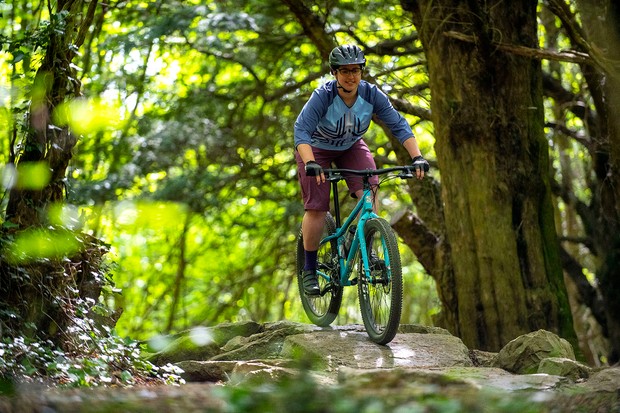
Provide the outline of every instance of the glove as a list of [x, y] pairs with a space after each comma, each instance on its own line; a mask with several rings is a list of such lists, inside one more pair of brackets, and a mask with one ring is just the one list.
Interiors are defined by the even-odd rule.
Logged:
[[308, 161], [305, 165], [305, 172], [307, 176], [319, 176], [323, 173], [323, 169], [322, 168], [317, 162], [313, 161]]
[[420, 155], [415, 157], [412, 160], [412, 165], [415, 171], [416, 170], [421, 170], [425, 172], [429, 171], [430, 167], [429, 163], [423, 158], [424, 157]]

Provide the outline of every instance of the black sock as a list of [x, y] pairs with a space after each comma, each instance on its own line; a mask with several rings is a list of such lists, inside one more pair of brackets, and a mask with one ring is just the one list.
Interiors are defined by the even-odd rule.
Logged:
[[317, 255], [318, 251], [309, 251], [305, 250], [305, 261], [304, 270], [316, 270], [317, 264]]

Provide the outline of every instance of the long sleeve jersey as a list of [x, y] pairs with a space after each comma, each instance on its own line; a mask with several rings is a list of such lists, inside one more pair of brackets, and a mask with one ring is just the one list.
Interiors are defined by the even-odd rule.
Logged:
[[414, 135], [411, 128], [404, 117], [393, 107], [388, 98], [378, 87], [363, 80], [359, 82], [357, 99], [353, 105], [349, 108], [338, 95], [336, 80], [332, 80], [317, 88], [312, 94], [300, 113], [294, 125], [294, 143], [296, 148], [299, 144], [305, 143], [318, 148], [332, 150], [345, 150], [349, 148], [366, 133], [374, 113], [385, 123], [401, 143]]

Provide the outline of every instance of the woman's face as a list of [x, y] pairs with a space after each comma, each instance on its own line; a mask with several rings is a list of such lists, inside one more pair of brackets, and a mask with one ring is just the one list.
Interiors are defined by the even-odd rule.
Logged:
[[342, 87], [352, 93], [356, 92], [359, 84], [361, 80], [362, 70], [359, 64], [355, 64], [341, 66], [339, 69], [336, 69], [335, 74], [337, 80]]

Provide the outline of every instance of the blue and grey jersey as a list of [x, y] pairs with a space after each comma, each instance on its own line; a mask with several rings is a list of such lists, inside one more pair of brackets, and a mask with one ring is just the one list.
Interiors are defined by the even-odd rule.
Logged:
[[353, 106], [348, 107], [338, 95], [336, 81], [332, 80], [317, 88], [314, 92], [300, 113], [294, 125], [294, 143], [296, 148], [299, 144], [305, 143], [318, 148], [330, 150], [347, 150], [366, 133], [370, 125], [373, 114], [385, 123], [401, 143], [414, 135], [411, 128], [404, 117], [394, 109], [387, 96], [374, 85], [362, 80], [359, 85], [357, 98]]

